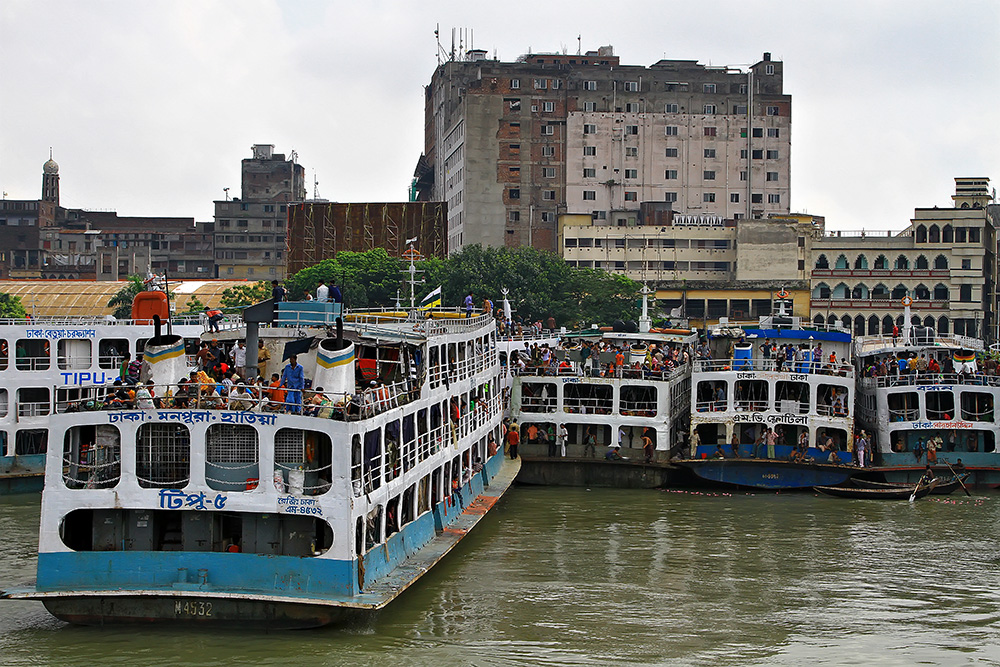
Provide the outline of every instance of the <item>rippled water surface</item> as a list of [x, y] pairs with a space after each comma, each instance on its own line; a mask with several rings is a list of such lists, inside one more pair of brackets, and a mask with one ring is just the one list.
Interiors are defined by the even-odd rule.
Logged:
[[[152, 628], [80, 628], [57, 622], [37, 603], [0, 601], [0, 665], [219, 665], [240, 664], [517, 665], [634, 664], [749, 665], [855, 664], [859, 665], [1000, 664], [1000, 493], [982, 493], [972, 500], [956, 495], [944, 501], [892, 502], [852, 501], [801, 494], [699, 494], [678, 492], [516, 487], [445, 561], [386, 610], [345, 627], [271, 634]], [[37, 495], [0, 499], [0, 586], [19, 585], [33, 578], [38, 516]]]

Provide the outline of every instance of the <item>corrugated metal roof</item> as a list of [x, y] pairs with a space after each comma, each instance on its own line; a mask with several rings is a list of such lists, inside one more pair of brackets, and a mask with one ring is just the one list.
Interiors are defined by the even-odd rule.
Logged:
[[[40, 317], [90, 317], [110, 314], [113, 309], [107, 307], [107, 303], [124, 285], [125, 281], [45, 280], [0, 280], [0, 291], [18, 296], [28, 313]], [[186, 311], [188, 299], [196, 298], [209, 307], [221, 306], [221, 297], [224, 290], [230, 287], [249, 284], [245, 281], [209, 280], [170, 282], [169, 289], [175, 298], [172, 304], [178, 312]]]

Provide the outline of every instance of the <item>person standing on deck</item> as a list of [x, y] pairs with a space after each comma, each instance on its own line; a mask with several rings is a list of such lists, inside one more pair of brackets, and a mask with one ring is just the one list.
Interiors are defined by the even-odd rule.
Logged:
[[566, 457], [566, 446], [568, 438], [568, 431], [566, 428], [565, 424], [559, 424], [556, 439], [558, 449], [561, 457]]
[[584, 441], [584, 455], [586, 455], [589, 449], [591, 459], [594, 458], [596, 454], [596, 437], [593, 426], [587, 428], [587, 430]]
[[296, 414], [301, 412], [302, 398], [302, 391], [304, 388], [304, 370], [302, 366], [297, 364], [297, 357], [293, 355], [289, 357], [289, 364], [286, 365], [281, 376], [281, 386], [288, 390], [286, 400], [289, 405], [288, 411]]
[[509, 457], [512, 460], [516, 459], [518, 455], [518, 448], [520, 437], [518, 430], [518, 425], [512, 422], [506, 435], [506, 439]]
[[240, 340], [232, 351], [233, 366], [236, 373], [241, 379], [246, 379], [246, 357], [247, 353], [244, 341]]
[[473, 292], [470, 291], [465, 298], [464, 304], [466, 311], [466, 318], [471, 318], [474, 306]]
[[855, 445], [858, 463], [858, 467], [865, 467], [865, 460], [868, 444], [865, 430], [862, 430], [858, 439]]
[[328, 301], [329, 295], [329, 289], [325, 282], [326, 281], [321, 280], [316, 290], [316, 301], [322, 303]]

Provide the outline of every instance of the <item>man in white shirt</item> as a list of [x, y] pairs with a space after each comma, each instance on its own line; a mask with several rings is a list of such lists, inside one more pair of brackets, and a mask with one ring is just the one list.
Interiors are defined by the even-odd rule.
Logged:
[[246, 377], [245, 369], [246, 363], [246, 350], [244, 341], [238, 341], [237, 346], [232, 349], [232, 359], [235, 372], [242, 378]]
[[316, 290], [316, 301], [320, 302], [324, 302], [328, 301], [329, 293], [329, 289], [325, 283], [326, 282], [321, 280]]

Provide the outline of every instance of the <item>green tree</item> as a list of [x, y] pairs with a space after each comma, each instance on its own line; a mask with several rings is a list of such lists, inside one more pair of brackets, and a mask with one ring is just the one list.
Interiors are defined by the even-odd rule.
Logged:
[[221, 305], [225, 308], [235, 308], [246, 307], [262, 301], [271, 298], [271, 284], [267, 281], [259, 281], [252, 283], [247, 283], [227, 288], [223, 292], [221, 296]]
[[184, 312], [179, 313], [180, 316], [193, 316], [201, 314], [205, 307], [205, 304], [199, 300], [196, 296], [191, 296], [185, 304], [186, 308]]
[[136, 295], [145, 289], [142, 277], [134, 273], [128, 277], [124, 286], [108, 301], [107, 306], [114, 309], [112, 315], [119, 319], [130, 319], [132, 315], [132, 304]]
[[0, 292], [0, 317], [5, 318], [26, 318], [26, 311], [19, 297], [11, 294]]
[[336, 285], [342, 289], [346, 306], [357, 308], [388, 306], [392, 303], [403, 282], [403, 261], [390, 255], [382, 248], [363, 252], [341, 252], [334, 258], [325, 260], [313, 266], [301, 270], [285, 281], [290, 300], [300, 300], [313, 293], [321, 280], [331, 286]]

